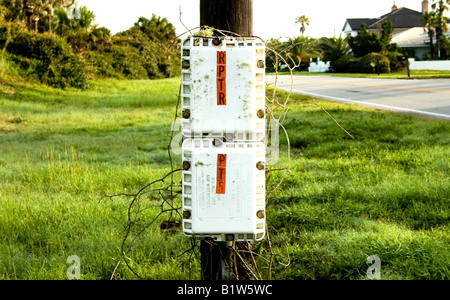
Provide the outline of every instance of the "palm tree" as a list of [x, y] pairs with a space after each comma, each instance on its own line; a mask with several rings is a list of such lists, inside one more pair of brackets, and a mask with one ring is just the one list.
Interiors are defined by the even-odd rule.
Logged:
[[52, 23], [54, 14], [54, 10], [62, 7], [67, 8], [75, 4], [75, 0], [42, 0], [44, 9], [44, 16], [48, 16], [48, 30], [51, 34], [53, 30], [52, 25]]
[[75, 6], [76, 7], [63, 7], [55, 10], [55, 33], [65, 38], [77, 53], [82, 54], [85, 50], [91, 46], [102, 43], [108, 43], [111, 39], [111, 34], [109, 30], [103, 27], [98, 27], [98, 25], [94, 24], [95, 17], [94, 13], [85, 6], [79, 8]]
[[[447, 25], [446, 18], [444, 15], [444, 12], [449, 10], [450, 0], [435, 0], [436, 2], [432, 4], [432, 8], [434, 9], [437, 14], [438, 24], [436, 27], [436, 39], [439, 44], [439, 42], [441, 37], [447, 29]], [[441, 47], [437, 46], [440, 51], [440, 58], [443, 59], [446, 57], [446, 51], [445, 47]]]
[[23, 12], [26, 18], [26, 23], [29, 29], [32, 25], [32, 17], [34, 13], [34, 9], [35, 9], [33, 1], [29, 0], [22, 0], [23, 2], [22, 6], [23, 8]]
[[173, 25], [165, 18], [158, 17], [153, 13], [151, 19], [148, 19], [144, 17], [140, 17], [135, 24], [135, 26], [139, 27], [143, 33], [144, 33], [152, 40], [170, 40], [175, 38], [175, 29]]
[[42, 16], [46, 10], [46, 0], [23, 0], [23, 9], [26, 16], [28, 28], [35, 30], [33, 31], [38, 31], [38, 23]]
[[4, 12], [4, 20], [9, 21], [17, 23], [21, 23], [25, 24], [26, 22], [25, 18], [26, 20], [25, 12], [22, 0], [2, 0], [1, 5], [7, 9]]
[[344, 38], [340, 35], [339, 38], [334, 37], [330, 38], [325, 37], [320, 39], [318, 45], [318, 49], [322, 50], [322, 56], [324, 61], [330, 61], [332, 64], [340, 58], [346, 55], [351, 49], [348, 43], [348, 37]]
[[315, 45], [315, 41], [302, 36], [300, 36], [289, 40], [287, 43], [288, 47], [287, 48], [289, 55], [293, 59], [296, 66], [300, 68], [300, 64], [303, 62], [307, 62], [310, 58], [317, 57], [318, 54]]
[[150, 40], [168, 43], [171, 47], [175, 46], [177, 42], [176, 39], [176, 34], [175, 27], [165, 18], [158, 17], [154, 14], [152, 14], [152, 18], [148, 19], [144, 17], [140, 17], [134, 25], [139, 28]]
[[300, 23], [300, 31], [302, 35], [303, 37], [303, 35], [306, 30], [306, 26], [309, 26], [310, 24], [310, 22], [308, 18], [304, 15], [297, 17], [296, 21], [295, 22], [296, 24]]
[[54, 14], [54, 10], [61, 7], [68, 7], [74, 4], [75, 0], [0, 0], [0, 3], [7, 8], [7, 12], [5, 15], [5, 20], [21, 24], [31, 30], [37, 31], [38, 28], [44, 31], [48, 31], [52, 32], [52, 19]]
[[39, 21], [41, 18], [41, 16], [49, 14], [48, 13], [48, 9], [49, 1], [47, 0], [34, 0], [32, 1], [34, 9], [33, 10], [32, 20], [34, 23], [34, 29], [37, 33], [38, 29], [38, 25]]
[[430, 39], [430, 51], [431, 59], [434, 59], [435, 54], [434, 43], [434, 38], [436, 30], [438, 23], [437, 14], [433, 11], [429, 11], [431, 12], [426, 12], [421, 19], [421, 21], [424, 27], [424, 30], [426, 30]]
[[93, 47], [91, 46], [104, 45], [110, 45], [112, 36], [110, 30], [105, 27], [101, 27], [100, 28], [98, 24], [92, 26], [89, 36], [88, 41], [88, 46]]
[[55, 13], [56, 21], [56, 29], [58, 34], [62, 36], [67, 36], [73, 33], [79, 33], [84, 32], [89, 30], [93, 24], [95, 17], [94, 13], [85, 6], [78, 8], [76, 7], [68, 9], [69, 8], [62, 8], [58, 9]]
[[447, 51], [450, 50], [450, 37], [446, 37], [445, 35], [442, 35], [440, 41], [440, 45], [446, 49]]

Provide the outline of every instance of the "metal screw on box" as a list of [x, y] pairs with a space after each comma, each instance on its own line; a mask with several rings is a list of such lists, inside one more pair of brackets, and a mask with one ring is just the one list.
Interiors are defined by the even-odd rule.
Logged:
[[188, 170], [189, 170], [191, 166], [190, 162], [184, 161], [183, 164], [183, 170], [187, 171]]
[[263, 210], [259, 210], [257, 213], [257, 217], [260, 219], [264, 219], [265, 215], [265, 212]]
[[183, 211], [183, 219], [189, 219], [191, 216], [191, 212], [189, 211]]
[[212, 41], [213, 45], [217, 46], [221, 45], [222, 42], [221, 41], [218, 37], [214, 38]]
[[265, 64], [263, 60], [258, 60], [257, 65], [258, 68], [264, 68], [265, 66]]
[[265, 114], [265, 112], [261, 109], [257, 111], [257, 117], [261, 119], [264, 118]]
[[190, 117], [190, 110], [186, 109], [182, 111], [182, 117], [185, 119], [189, 119]]
[[256, 167], [258, 170], [262, 170], [261, 171], [265, 169], [265, 167], [264, 163], [260, 161], [260, 162], [257, 163]]
[[185, 69], [189, 69], [190, 67], [190, 62], [188, 60], [184, 60], [182, 63], [182, 68]]

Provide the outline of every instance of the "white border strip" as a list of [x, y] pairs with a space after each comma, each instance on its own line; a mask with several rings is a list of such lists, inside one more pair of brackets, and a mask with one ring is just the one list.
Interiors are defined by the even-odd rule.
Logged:
[[[409, 112], [428, 115], [437, 117], [446, 118], [450, 119], [450, 115], [436, 113], [418, 110], [411, 109], [392, 106], [373, 103], [362, 101], [351, 100], [347, 99], [324, 95], [307, 92], [294, 89], [291, 89], [293, 93], [301, 94], [305, 95], [324, 99], [334, 101], [352, 104], [360, 104], [370, 106], [383, 108], [388, 109], [401, 111], [405, 112]], [[289, 93], [291, 90], [290, 88], [276, 87]]]

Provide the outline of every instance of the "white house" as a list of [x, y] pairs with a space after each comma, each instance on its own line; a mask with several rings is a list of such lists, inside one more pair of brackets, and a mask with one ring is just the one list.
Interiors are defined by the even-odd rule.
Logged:
[[[397, 44], [400, 48], [410, 48], [414, 50], [414, 57], [421, 59], [430, 52], [430, 40], [426, 30], [422, 24], [421, 19], [424, 14], [429, 11], [429, 0], [422, 0], [422, 13], [405, 7], [399, 8], [394, 3], [390, 13], [384, 15], [378, 18], [367, 18], [347, 19], [345, 23], [342, 31], [344, 35], [356, 36], [357, 32], [360, 28], [362, 23], [366, 24], [368, 31], [377, 33], [380, 37], [382, 28], [381, 25], [386, 21], [391, 21], [394, 28], [392, 42]], [[445, 34], [450, 37], [450, 31]]]
[[362, 23], [366, 24], [368, 32], [374, 32], [381, 35], [382, 25], [385, 21], [391, 21], [394, 29], [393, 35], [395, 35], [415, 27], [423, 27], [423, 26], [420, 20], [425, 12], [428, 12], [429, 2], [426, 0], [422, 1], [422, 13], [405, 7], [399, 8], [394, 4], [390, 12], [378, 18], [367, 18], [347, 19], [342, 30], [345, 35], [357, 36], [357, 32], [360, 28]]

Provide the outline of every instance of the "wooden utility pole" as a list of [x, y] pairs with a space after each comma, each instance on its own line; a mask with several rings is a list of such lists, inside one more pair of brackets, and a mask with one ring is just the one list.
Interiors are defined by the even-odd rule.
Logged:
[[200, 26], [209, 26], [221, 30], [232, 32], [244, 36], [253, 36], [253, 0], [200, 0]]
[[[246, 279], [246, 268], [252, 263], [244, 264], [241, 260], [247, 260], [248, 256], [248, 244], [243, 242], [236, 242], [232, 241], [224, 242], [216, 242], [210, 239], [201, 241], [201, 276], [202, 280], [225, 280]], [[218, 30], [215, 34], [222, 35], [222, 34], [231, 35], [231, 33], [243, 36], [253, 36], [253, 0], [200, 0], [200, 26], [207, 26], [212, 27]], [[246, 249], [239, 259], [236, 257], [236, 251]]]

